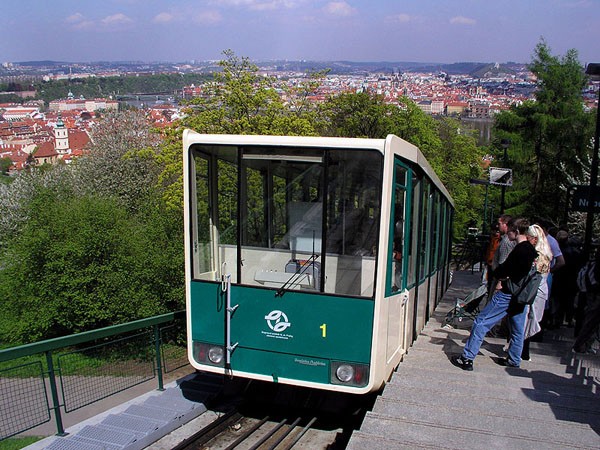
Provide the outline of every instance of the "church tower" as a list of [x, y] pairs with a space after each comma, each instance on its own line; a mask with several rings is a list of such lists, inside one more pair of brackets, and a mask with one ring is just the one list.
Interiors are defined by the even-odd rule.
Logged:
[[55, 142], [55, 148], [59, 155], [64, 155], [70, 153], [69, 139], [68, 134], [68, 130], [65, 125], [60, 116], [59, 116], [54, 130]]

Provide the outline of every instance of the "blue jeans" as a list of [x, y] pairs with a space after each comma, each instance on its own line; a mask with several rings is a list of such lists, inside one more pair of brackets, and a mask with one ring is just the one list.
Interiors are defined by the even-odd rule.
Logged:
[[476, 357], [483, 342], [485, 336], [490, 329], [504, 317], [508, 314], [510, 325], [510, 344], [508, 352], [508, 361], [510, 365], [518, 367], [520, 366], [524, 337], [524, 327], [528, 309], [523, 305], [511, 303], [511, 295], [497, 291], [475, 320], [473, 324], [471, 332], [463, 352], [463, 357], [472, 360]]

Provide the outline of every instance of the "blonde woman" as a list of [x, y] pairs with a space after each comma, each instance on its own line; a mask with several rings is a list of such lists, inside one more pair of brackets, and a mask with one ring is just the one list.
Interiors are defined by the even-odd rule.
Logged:
[[543, 276], [534, 303], [529, 308], [524, 329], [524, 343], [521, 358], [526, 361], [530, 361], [529, 346], [530, 338], [541, 330], [540, 323], [542, 319], [548, 295], [548, 289], [547, 278], [550, 271], [550, 266], [553, 256], [550, 246], [543, 230], [539, 225], [535, 224], [529, 227], [526, 233], [527, 240], [534, 246], [538, 254], [534, 263], [538, 272]]

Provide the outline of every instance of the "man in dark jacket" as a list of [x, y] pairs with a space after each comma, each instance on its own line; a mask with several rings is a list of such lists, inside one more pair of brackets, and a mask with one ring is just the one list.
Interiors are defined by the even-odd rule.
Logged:
[[473, 370], [473, 361], [478, 353], [486, 334], [498, 322], [507, 315], [510, 323], [510, 345], [508, 351], [508, 358], [500, 361], [504, 365], [515, 367], [520, 366], [524, 335], [524, 326], [527, 313], [525, 306], [514, 301], [505, 281], [510, 279], [520, 284], [528, 274], [537, 255], [535, 248], [526, 238], [526, 233], [530, 222], [522, 217], [512, 222], [510, 231], [517, 232], [517, 244], [505, 261], [493, 273], [494, 278], [500, 280], [495, 288], [495, 292], [490, 301], [481, 312], [474, 321], [471, 333], [462, 354], [452, 358], [452, 363], [464, 370]]

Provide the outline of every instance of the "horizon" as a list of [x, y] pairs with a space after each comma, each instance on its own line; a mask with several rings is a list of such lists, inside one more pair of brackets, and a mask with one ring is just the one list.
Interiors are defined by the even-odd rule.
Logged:
[[[292, 59], [287, 58], [267, 59], [254, 59], [250, 58], [250, 61], [257, 63], [279, 62], [302, 63], [338, 63], [361, 64], [410, 64], [427, 66], [428, 65], [443, 65], [474, 64], [526, 65], [530, 64], [529, 62], [509, 61], [457, 61], [451, 62], [429, 61], [388, 60], [340, 60]], [[217, 63], [224, 58], [218, 59], [194, 60], [92, 60], [85, 61], [77, 60], [55, 60], [49, 59], [37, 60], [7, 61], [10, 63], [19, 65], [48, 63], [57, 64], [111, 64], [187, 64], [210, 63]], [[244, 55], [235, 55], [239, 57], [244, 57]]]
[[444, 3], [434, 0], [387, 2], [383, 0], [169, 0], [162, 1], [126, 0], [107, 0], [103, 2], [74, 2], [70, 0], [41, 1], [37, 0], [6, 0], [3, 4], [0, 26], [3, 30], [3, 43], [0, 47], [0, 62], [62, 61], [67, 62], [159, 62], [218, 61], [226, 48], [253, 61], [376, 62], [412, 62], [422, 64], [450, 64], [464, 62], [516, 62], [523, 65], [530, 62], [536, 46], [543, 37], [553, 54], [563, 55], [573, 48], [583, 64], [600, 59], [597, 43], [600, 12], [598, 0], [543, 0], [491, 2], [460, 0]]

